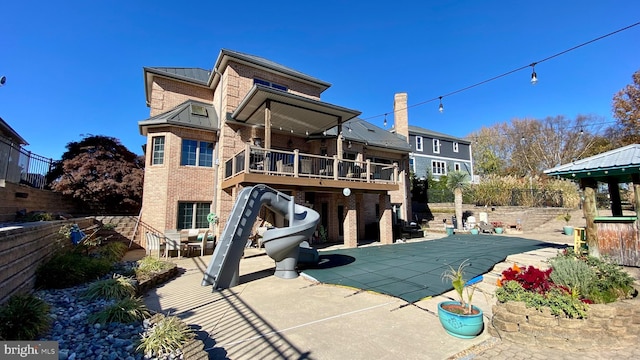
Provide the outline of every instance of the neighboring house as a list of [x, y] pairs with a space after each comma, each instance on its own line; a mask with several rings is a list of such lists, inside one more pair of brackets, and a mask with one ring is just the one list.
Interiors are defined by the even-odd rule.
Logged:
[[[471, 150], [471, 143], [467, 140], [425, 129], [420, 127], [408, 125], [408, 121], [402, 121], [400, 124], [395, 118], [394, 130], [397, 134], [407, 138], [411, 148], [410, 157], [410, 169], [418, 179], [426, 176], [430, 173], [434, 179], [438, 180], [441, 176], [453, 171], [461, 171], [469, 174], [469, 180], [473, 180], [473, 164]], [[406, 94], [396, 94], [394, 105], [394, 109], [406, 109], [407, 105], [407, 98]]]
[[[140, 133], [146, 137], [146, 161], [141, 221], [159, 231], [170, 232], [184, 229], [209, 227], [207, 215], [214, 212], [219, 219], [213, 230], [219, 236], [229, 216], [239, 191], [244, 187], [262, 183], [294, 196], [298, 203], [314, 209], [321, 215], [320, 224], [327, 229], [329, 241], [343, 240], [347, 247], [356, 247], [359, 240], [377, 240], [386, 243], [394, 242], [392, 226], [396, 221], [410, 218], [411, 209], [408, 199], [409, 146], [405, 139], [358, 118], [359, 111], [320, 101], [321, 95], [331, 84], [260, 57], [222, 49], [211, 71], [195, 68], [144, 67], [146, 101], [150, 109], [150, 118], [139, 122]], [[259, 217], [279, 227], [286, 226], [285, 218], [263, 207]], [[342, 195], [345, 188], [352, 190], [349, 196]]]
[[3, 186], [3, 182], [20, 183], [21, 176], [24, 171], [21, 161], [22, 146], [28, 145], [25, 139], [20, 136], [13, 128], [0, 117], [0, 186]]

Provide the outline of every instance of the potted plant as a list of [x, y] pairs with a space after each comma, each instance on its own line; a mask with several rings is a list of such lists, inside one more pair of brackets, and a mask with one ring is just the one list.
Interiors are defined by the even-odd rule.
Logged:
[[562, 218], [564, 219], [566, 224], [563, 228], [564, 234], [569, 235], [573, 235], [574, 228], [573, 227], [568, 225], [568, 224], [571, 219], [571, 214], [567, 212], [568, 213], [564, 214]]
[[450, 266], [442, 275], [442, 279], [451, 281], [452, 286], [458, 295], [459, 301], [443, 301], [438, 304], [438, 315], [440, 322], [448, 334], [460, 338], [474, 338], [482, 332], [484, 327], [483, 318], [483, 311], [472, 304], [473, 295], [476, 288], [474, 279], [466, 283], [464, 277], [464, 270], [469, 264], [467, 259], [461, 263], [457, 269]]
[[499, 221], [495, 222], [492, 222], [493, 227], [496, 234], [502, 234], [504, 230], [503, 225], [503, 223]]

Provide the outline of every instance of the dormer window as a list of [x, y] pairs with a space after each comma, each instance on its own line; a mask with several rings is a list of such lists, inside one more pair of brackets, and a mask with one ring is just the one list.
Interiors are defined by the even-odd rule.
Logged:
[[254, 78], [254, 84], [257, 84], [272, 88], [283, 91], [288, 91], [288, 88], [285, 86], [267, 81], [265, 80]]

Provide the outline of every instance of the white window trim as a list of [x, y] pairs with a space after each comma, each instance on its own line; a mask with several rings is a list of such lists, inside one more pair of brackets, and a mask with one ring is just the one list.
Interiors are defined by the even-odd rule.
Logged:
[[457, 142], [453, 142], [453, 152], [458, 153], [459, 151], [459, 143]]
[[438, 154], [440, 153], [440, 145], [441, 147], [440, 140], [438, 139], [433, 139], [432, 144], [433, 142], [433, 153]]
[[461, 171], [461, 164], [459, 162], [455, 162], [454, 165], [454, 171]]
[[[151, 151], [150, 166], [160, 166], [164, 165], [164, 161], [166, 150], [166, 138], [163, 134], [158, 136], [154, 136], [152, 137], [151, 146]], [[156, 141], [160, 139], [161, 137], [163, 141], [162, 144], [162, 158], [160, 162], [161, 163], [154, 163], [155, 158], [156, 159], [155, 155], [155, 151]]]
[[[431, 170], [433, 175], [439, 175], [437, 176], [446, 175], [447, 173], [447, 169], [446, 162], [444, 161], [436, 160], [432, 160], [431, 163]], [[436, 173], [433, 171], [435, 167], [434, 165], [436, 162], [441, 163], [444, 165], [442, 166], [443, 172], [441, 173]]]
[[415, 140], [416, 142], [416, 151], [423, 151], [424, 144], [424, 140], [422, 136], [416, 136]]

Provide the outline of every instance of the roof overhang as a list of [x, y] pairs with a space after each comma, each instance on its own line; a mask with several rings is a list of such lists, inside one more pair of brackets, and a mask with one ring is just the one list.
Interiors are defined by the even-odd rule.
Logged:
[[250, 125], [265, 126], [265, 113], [268, 106], [271, 112], [271, 126], [273, 130], [280, 129], [298, 134], [316, 133], [324, 131], [353, 118], [361, 114], [361, 112], [274, 89], [255, 84], [231, 116], [236, 121]]
[[640, 175], [640, 144], [632, 144], [566, 164], [561, 165], [543, 171], [546, 175], [578, 180], [587, 178], [603, 182], [609, 182], [614, 181], [620, 183], [629, 182], [633, 181], [633, 177]]
[[277, 72], [280, 76], [284, 76], [310, 85], [314, 87], [320, 88], [320, 93], [331, 86], [331, 84], [294, 70], [280, 65], [276, 63], [251, 55], [225, 49], [221, 49], [218, 57], [215, 63], [208, 82], [209, 87], [214, 89], [220, 80], [220, 76], [224, 71], [230, 61], [248, 65], [254, 68], [259, 68], [271, 72]]
[[13, 128], [0, 117], [0, 135], [5, 134], [5, 136], [9, 137], [11, 140], [16, 142], [20, 145], [29, 145], [26, 140], [19, 135]]

